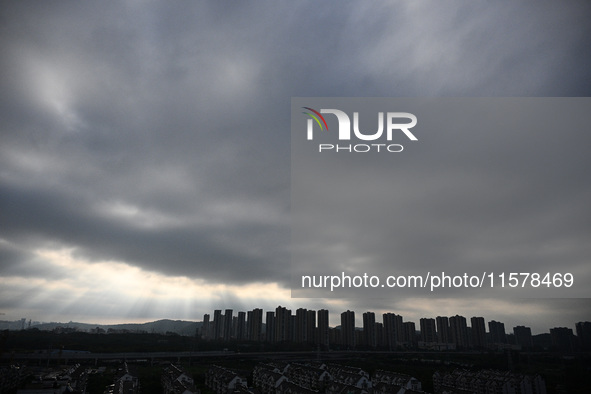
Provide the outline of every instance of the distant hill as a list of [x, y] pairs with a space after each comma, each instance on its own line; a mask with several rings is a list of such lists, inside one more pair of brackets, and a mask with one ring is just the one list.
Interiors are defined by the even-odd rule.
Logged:
[[16, 321], [0, 321], [0, 330], [20, 330], [26, 327], [26, 321], [24, 320], [18, 320]]
[[[156, 333], [162, 334], [173, 333], [184, 336], [191, 336], [195, 335], [197, 329], [202, 326], [202, 322], [193, 322], [189, 321], [164, 319], [156, 321], [138, 324], [131, 324], [133, 323], [110, 325], [94, 324], [80, 323], [76, 322], [60, 323], [55, 322], [49, 323], [41, 323], [30, 326], [40, 330], [52, 331], [57, 328], [72, 329], [88, 332], [98, 328], [108, 332], [109, 329], [120, 331]], [[23, 326], [22, 321], [0, 321], [0, 330], [21, 330]]]

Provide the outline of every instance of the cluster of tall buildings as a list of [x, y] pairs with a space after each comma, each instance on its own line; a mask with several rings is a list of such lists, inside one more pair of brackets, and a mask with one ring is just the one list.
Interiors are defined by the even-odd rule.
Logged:
[[[416, 348], [438, 350], [458, 350], [491, 348], [498, 349], [516, 346], [522, 349], [532, 349], [534, 345], [531, 328], [524, 326], [515, 326], [511, 335], [506, 333], [504, 323], [493, 320], [486, 322], [484, 317], [472, 317], [468, 323], [468, 319], [460, 315], [431, 318], [421, 318], [418, 331], [414, 322], [404, 321], [402, 316], [394, 313], [383, 313], [381, 319], [373, 312], [363, 312], [363, 328], [356, 327], [355, 312], [348, 310], [340, 314], [341, 325], [335, 328], [329, 327], [329, 311], [324, 309], [316, 311], [303, 308], [297, 309], [294, 314], [287, 308], [279, 306], [273, 311], [268, 311], [264, 314], [262, 308], [234, 314], [232, 309], [214, 311], [213, 320], [209, 314], [204, 315], [201, 335], [203, 339], [227, 341], [231, 340], [279, 343], [289, 342], [315, 345], [326, 349], [331, 346], [347, 349], [359, 348], [392, 350], [410, 348]], [[550, 330], [551, 345], [567, 350], [583, 349], [588, 351], [591, 344], [591, 322], [579, 322], [577, 326], [576, 338], [571, 329], [559, 327]]]
[[256, 309], [246, 312], [240, 312], [235, 316], [232, 309], [220, 310], [214, 310], [213, 320], [209, 314], [204, 315], [201, 331], [202, 338], [208, 340], [222, 340], [227, 341], [232, 339], [240, 341], [244, 340], [248, 341], [277, 343], [286, 342], [304, 343], [322, 345], [328, 347], [329, 341], [329, 310], [320, 310], [316, 311], [303, 308], [296, 310], [294, 315], [291, 310], [279, 305], [274, 311], [267, 311], [263, 318], [263, 309]]
[[[448, 348], [465, 349], [473, 348], [478, 349], [494, 346], [499, 347], [507, 343], [507, 338], [504, 323], [492, 320], [488, 322], [488, 333], [486, 330], [486, 323], [484, 317], [471, 317], [469, 326], [466, 318], [459, 315], [450, 317], [440, 316], [434, 319], [430, 318], [424, 318], [420, 319], [421, 338], [425, 346], [444, 347]], [[527, 348], [532, 348], [532, 338], [530, 327], [519, 326], [514, 328], [514, 332], [521, 332], [520, 338], [523, 340], [518, 344]]]

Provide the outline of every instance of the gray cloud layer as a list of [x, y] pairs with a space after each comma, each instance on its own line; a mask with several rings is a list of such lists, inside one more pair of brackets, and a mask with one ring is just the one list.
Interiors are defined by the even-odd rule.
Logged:
[[[289, 282], [284, 267], [289, 264], [290, 100], [291, 96], [588, 96], [591, 91], [591, 70], [589, 6], [586, 2], [499, 5], [486, 2], [449, 2], [444, 5], [422, 2], [275, 3], [181, 2], [164, 4], [51, 2], [45, 3], [22, 1], [1, 6], [2, 46], [0, 177], [0, 238], [14, 246], [1, 246], [1, 277], [16, 271], [33, 276], [44, 274], [26, 260], [28, 251], [44, 247], [73, 247], [77, 255], [93, 261], [115, 260], [170, 275], [185, 275], [222, 283]], [[443, 160], [436, 172], [424, 177], [422, 206], [432, 208], [440, 223], [487, 219], [482, 214], [496, 217], [525, 215], [534, 203], [528, 196], [511, 211], [480, 211], [479, 205], [440, 209], [441, 193], [450, 188], [463, 188], [467, 194], [478, 186], [491, 152], [475, 153], [473, 169], [455, 168], [453, 161]], [[555, 222], [575, 242], [589, 235], [585, 216], [576, 215], [579, 205], [589, 194], [579, 167], [571, 178], [552, 166], [528, 169], [530, 193], [545, 194], [544, 181], [548, 177], [561, 179], [555, 198], [565, 202], [566, 222]], [[519, 159], [519, 152], [507, 151], [507, 164]], [[519, 195], [524, 183], [515, 178], [513, 192]], [[431, 262], [428, 249], [419, 258]]]
[[[298, 100], [294, 114], [296, 118], [302, 106], [309, 105], [315, 108], [339, 108], [350, 114], [355, 108], [361, 117], [371, 118], [371, 131], [375, 130], [375, 114], [380, 111], [404, 109], [417, 115], [419, 123], [413, 130], [420, 140], [395, 139], [389, 143], [403, 142], [405, 149], [402, 153], [337, 153], [331, 150], [318, 154], [318, 144], [388, 143], [384, 138], [372, 142], [358, 140], [338, 141], [335, 135], [338, 124], [327, 114], [329, 132], [317, 132], [326, 138], [308, 141], [304, 138], [306, 115], [300, 115], [301, 128], [294, 127], [292, 141], [295, 153], [292, 157], [292, 213], [295, 219], [306, 218], [291, 231], [301, 239], [303, 252], [294, 254], [299, 275], [334, 275], [344, 271], [351, 275], [367, 273], [385, 278], [389, 275], [463, 274], [480, 275], [484, 272], [570, 273], [575, 276], [575, 286], [559, 292], [546, 286], [511, 292], [507, 289], [494, 291], [495, 295], [588, 297], [588, 259], [591, 249], [586, 241], [591, 233], [591, 217], [587, 208], [591, 190], [586, 169], [591, 165], [586, 149], [591, 142], [588, 132], [590, 99], [543, 99], [501, 98], [372, 100], [307, 99]], [[394, 296], [410, 295], [411, 289], [383, 289]], [[350, 289], [338, 293], [327, 291], [321, 294], [341, 296]], [[484, 293], [482, 289], [468, 293], [473, 296]]]

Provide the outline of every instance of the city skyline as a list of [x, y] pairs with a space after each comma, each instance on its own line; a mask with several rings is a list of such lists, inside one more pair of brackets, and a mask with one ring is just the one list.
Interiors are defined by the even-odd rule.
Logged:
[[[2, 4], [2, 59], [0, 153], [0, 311], [2, 320], [75, 321], [98, 323], [141, 322], [160, 319], [192, 319], [214, 309], [273, 310], [278, 303], [294, 311], [303, 305], [314, 310], [395, 312], [418, 324], [421, 316], [482, 316], [514, 326], [523, 323], [537, 331], [590, 319], [591, 305], [588, 298], [532, 298], [526, 288], [510, 299], [492, 291], [477, 301], [462, 291], [423, 297], [397, 290], [382, 298], [363, 298], [353, 291], [340, 298], [290, 298], [291, 218], [290, 106], [292, 97], [591, 97], [590, 4], [580, 2], [540, 5], [450, 2], [443, 6], [425, 2], [282, 3], [274, 5], [218, 2], [145, 4], [130, 1], [107, 3], [35, 2], [21, 1]], [[349, 222], [335, 214], [330, 222], [317, 214], [318, 250], [330, 243], [326, 272], [360, 274], [373, 265], [395, 269], [403, 262], [426, 272], [441, 262], [483, 271], [572, 273], [577, 284], [590, 282], [591, 223], [588, 205], [591, 187], [588, 177], [590, 135], [586, 129], [566, 130], [560, 128], [560, 115], [553, 130], [473, 130], [463, 135], [417, 135], [420, 149], [402, 152], [406, 167], [395, 160], [385, 169], [395, 190], [357, 188], [352, 192], [336, 192], [334, 202], [368, 199], [389, 209]], [[353, 248], [348, 239], [353, 236], [370, 240], [361, 248]], [[373, 254], [373, 240], [389, 253]]]
[[[256, 331], [262, 332], [261, 326], [267, 326], [266, 319], [274, 319], [276, 311], [280, 309], [285, 315], [284, 319], [291, 317], [297, 319], [290, 324], [294, 325], [291, 329], [295, 330], [295, 325], [302, 324], [306, 327], [306, 323], [297, 323], [300, 312], [314, 315], [311, 320], [316, 330], [321, 326], [332, 329], [342, 326], [343, 314], [353, 313], [354, 329], [365, 331], [368, 322], [379, 323], [380, 315], [385, 320], [395, 318], [400, 319], [400, 324], [409, 322], [414, 324], [416, 333], [422, 333], [431, 329], [431, 320], [436, 332], [444, 320], [449, 327], [449, 318], [458, 317], [465, 319], [464, 325], [469, 328], [475, 328], [474, 334], [476, 343], [484, 340], [477, 337], [480, 330], [484, 333], [493, 335], [493, 330], [490, 325], [501, 324], [504, 328], [506, 323], [482, 316], [471, 316], [465, 317], [458, 314], [451, 315], [421, 316], [414, 320], [410, 320], [403, 316], [392, 311], [379, 312], [371, 311], [356, 312], [349, 310], [338, 312], [322, 309], [317, 310], [300, 307], [294, 310], [280, 305], [268, 310], [261, 308], [255, 308], [251, 310], [241, 310], [232, 308], [212, 310], [203, 314], [201, 320], [197, 319], [184, 320], [176, 319], [177, 321], [201, 323], [211, 328], [210, 339], [217, 337], [228, 341], [231, 330], [236, 331], [237, 324], [242, 324], [244, 338], [249, 332]], [[533, 336], [546, 333], [555, 328], [566, 328], [576, 332], [579, 324], [591, 324], [587, 321], [568, 322], [532, 331], [526, 320], [513, 324], [507, 324], [507, 330], [518, 328], [527, 328]], [[69, 325], [77, 323], [92, 326], [97, 322], [69, 321], [38, 321], [27, 317], [12, 321], [0, 320], [0, 322], [15, 324], [21, 322], [23, 329], [47, 324]], [[137, 325], [153, 323], [153, 321], [132, 322], [128, 321], [119, 323], [98, 323], [99, 326]], [[228, 322], [225, 317], [228, 313], [235, 321]], [[451, 340], [451, 330], [442, 340]], [[275, 321], [271, 325], [273, 333], [277, 330]], [[216, 321], [221, 322], [222, 325], [215, 329]], [[159, 320], [175, 321], [175, 319], [166, 319]], [[276, 341], [275, 334], [271, 334], [274, 336], [272, 341]]]

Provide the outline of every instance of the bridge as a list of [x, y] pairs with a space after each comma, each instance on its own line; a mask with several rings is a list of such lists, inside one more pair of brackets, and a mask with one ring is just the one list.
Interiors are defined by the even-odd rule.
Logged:
[[22, 353], [8, 352], [1, 355], [0, 359], [2, 363], [11, 362], [29, 362], [53, 364], [68, 364], [72, 362], [79, 363], [84, 362], [98, 364], [98, 361], [111, 361], [144, 362], [152, 364], [155, 361], [168, 360], [178, 362], [182, 360], [196, 360], [212, 358], [271, 359], [309, 360], [320, 357], [325, 358], [338, 358], [346, 355], [351, 356], [357, 352], [330, 352], [304, 351], [278, 352], [255, 352], [243, 353], [231, 351], [192, 351], [170, 352], [130, 352], [108, 353], [95, 353], [80, 351], [65, 351], [55, 351], [49, 352], [45, 351]]

